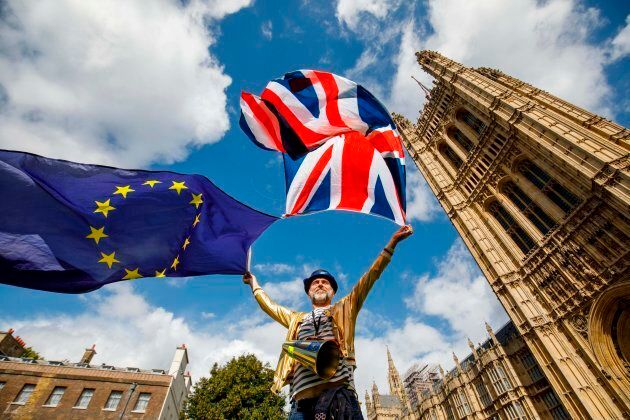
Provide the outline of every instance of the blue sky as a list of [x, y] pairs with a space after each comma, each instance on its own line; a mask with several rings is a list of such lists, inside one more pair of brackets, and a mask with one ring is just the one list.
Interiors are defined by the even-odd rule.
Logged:
[[[209, 1], [84, 2], [46, 0], [38, 2], [9, 1], [0, 21], [0, 147], [78, 161], [204, 174], [235, 198], [268, 213], [280, 216], [284, 208], [284, 179], [278, 155], [255, 148], [238, 128], [238, 97], [241, 90], [259, 93], [269, 79], [298, 68], [318, 68], [342, 74], [370, 88], [390, 109], [415, 120], [424, 100], [411, 75], [429, 84], [431, 79], [414, 64], [414, 51], [433, 48], [467, 65], [497, 68], [625, 125], [630, 125], [629, 79], [630, 25], [628, 3], [565, 0], [501, 2], [360, 0], [278, 2], [274, 1]], [[48, 359], [78, 359], [84, 346], [97, 343], [97, 363], [165, 367], [177, 343], [189, 344], [194, 376], [204, 375], [212, 363], [249, 350], [274, 365], [284, 333], [258, 310], [249, 290], [237, 276], [214, 276], [185, 279], [144, 279], [77, 296], [46, 293], [0, 285], [0, 329], [13, 328]], [[410, 219], [416, 234], [400, 246], [389, 268], [373, 289], [359, 319], [357, 384], [361, 393], [374, 379], [385, 390], [385, 345], [389, 345], [401, 372], [418, 360], [452, 366], [451, 351], [466, 354], [466, 335], [479, 342], [485, 338], [484, 319], [497, 328], [508, 319], [412, 163], [408, 162]], [[306, 307], [300, 279], [309, 271], [323, 266], [337, 275], [344, 295], [369, 265], [397, 227], [390, 221], [358, 214], [332, 212], [278, 221], [254, 244], [253, 270], [274, 298], [297, 309]]]

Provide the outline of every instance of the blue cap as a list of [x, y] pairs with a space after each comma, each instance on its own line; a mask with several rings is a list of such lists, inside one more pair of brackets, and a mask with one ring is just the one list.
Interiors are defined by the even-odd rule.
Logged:
[[334, 292], [337, 293], [338, 287], [335, 277], [327, 271], [322, 269], [318, 269], [313, 272], [308, 278], [304, 279], [304, 288], [306, 293], [308, 294], [308, 291], [313, 280], [317, 278], [323, 278], [327, 279], [330, 283], [332, 287]]

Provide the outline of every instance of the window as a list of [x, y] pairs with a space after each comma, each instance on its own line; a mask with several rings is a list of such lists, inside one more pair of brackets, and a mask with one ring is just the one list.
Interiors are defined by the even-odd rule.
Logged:
[[25, 384], [20, 391], [13, 402], [13, 403], [18, 404], [26, 404], [26, 403], [29, 399], [35, 388], [35, 384]]
[[524, 230], [501, 204], [495, 201], [489, 207], [490, 212], [521, 250], [525, 255], [535, 246], [535, 242], [528, 233]]
[[571, 418], [564, 408], [561, 404], [557, 396], [553, 390], [550, 390], [542, 396], [542, 398], [546, 406], [549, 410], [554, 420], [568, 420]]
[[53, 406], [53, 407], [58, 405], [66, 389], [66, 387], [56, 386], [53, 390], [45, 404], [47, 406]]
[[535, 382], [545, 377], [541, 370], [539, 366], [535, 360], [532, 354], [527, 352], [520, 356], [521, 361], [523, 365], [527, 371], [532, 381]]
[[463, 148], [468, 152], [472, 150], [474, 146], [473, 142], [466, 137], [458, 128], [454, 127], [449, 130], [450, 136]]
[[452, 162], [456, 169], [459, 169], [463, 164], [463, 162], [461, 158], [452, 150], [450, 146], [443, 144], [440, 147], [440, 151], [446, 158]]
[[491, 381], [494, 388], [497, 394], [500, 395], [511, 389], [512, 389], [511, 383], [509, 381], [502, 366], [498, 364], [488, 370]]
[[481, 134], [485, 127], [485, 125], [482, 121], [467, 110], [461, 110], [457, 112], [457, 119], [463, 122], [467, 125], [474, 131], [478, 134]]
[[123, 392], [121, 391], [112, 391], [109, 396], [104, 407], [105, 410], [110, 410], [115, 411], [117, 408], [119, 403], [122, 398]]
[[509, 420], [519, 420], [528, 419], [520, 403], [516, 401], [511, 404], [505, 405], [505, 411]]
[[143, 412], [145, 411], [150, 399], [151, 395], [150, 393], [140, 393], [137, 401], [133, 411], [136, 412]]
[[85, 388], [82, 392], [79, 398], [76, 403], [74, 408], [87, 408], [94, 393], [94, 389]]
[[475, 385], [476, 389], [481, 401], [484, 409], [492, 404], [492, 400], [490, 396], [486, 387], [482, 381], [479, 381], [475, 383]]
[[455, 420], [455, 417], [450, 403], [449, 402], [445, 402], [444, 406], [445, 408], [447, 420]]
[[514, 204], [534, 225], [543, 235], [545, 234], [556, 224], [554, 220], [543, 211], [528, 195], [523, 192], [521, 188], [511, 181], [509, 181], [503, 186], [503, 191]]
[[576, 196], [555, 180], [548, 174], [536, 165], [530, 161], [527, 160], [520, 163], [517, 170], [527, 179], [538, 188], [553, 202], [566, 213], [570, 212], [573, 208], [579, 204], [581, 200]]
[[465, 417], [466, 415], [470, 414], [470, 409], [466, 395], [463, 389], [461, 389], [454, 392], [453, 397], [458, 415], [461, 417]]

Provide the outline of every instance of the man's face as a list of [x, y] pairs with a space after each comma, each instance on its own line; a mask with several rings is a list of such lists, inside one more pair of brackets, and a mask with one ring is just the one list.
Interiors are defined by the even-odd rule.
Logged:
[[317, 278], [312, 281], [310, 285], [308, 294], [311, 300], [314, 305], [325, 305], [330, 304], [334, 295], [334, 291], [328, 279], [324, 278]]

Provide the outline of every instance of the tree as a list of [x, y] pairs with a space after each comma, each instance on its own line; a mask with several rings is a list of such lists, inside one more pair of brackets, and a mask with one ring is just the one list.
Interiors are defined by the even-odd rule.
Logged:
[[264, 365], [252, 354], [235, 357], [225, 365], [220, 367], [215, 363], [210, 372], [210, 378], [203, 377], [196, 384], [184, 408], [184, 417], [191, 419], [247, 419], [262, 420], [287, 418], [284, 412], [285, 400], [284, 395], [275, 395], [270, 389], [273, 379], [273, 371], [268, 364]]
[[26, 348], [25, 348], [23, 353], [22, 353], [21, 357], [26, 358], [30, 358], [38, 360], [42, 358], [41, 357], [40, 354], [31, 347], [30, 346]]

